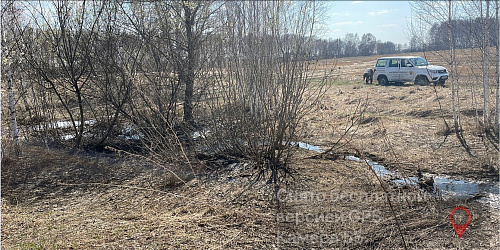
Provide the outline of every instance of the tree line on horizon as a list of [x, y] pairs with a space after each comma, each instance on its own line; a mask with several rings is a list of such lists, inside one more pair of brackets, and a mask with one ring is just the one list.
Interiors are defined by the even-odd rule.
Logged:
[[[445, 50], [449, 49], [450, 45], [448, 34], [449, 21], [442, 21], [440, 22], [435, 22], [428, 31], [425, 39], [412, 33], [409, 43], [400, 44], [389, 41], [384, 41], [378, 40], [372, 33], [365, 33], [361, 37], [356, 33], [348, 33], [342, 38], [332, 38], [326, 39], [315, 37], [314, 41], [311, 45], [311, 59], [328, 59], [359, 56], [381, 55], [390, 54], [415, 52]], [[453, 37], [456, 49], [466, 49], [480, 46], [483, 41], [481, 33], [483, 29], [482, 26], [486, 24], [489, 31], [489, 46], [493, 47], [496, 46], [498, 39], [498, 22], [493, 18], [477, 17], [465, 19], [455, 19], [450, 21], [453, 31]]]
[[370, 33], [362, 34], [361, 39], [357, 33], [347, 33], [344, 38], [326, 39], [315, 37], [314, 41], [311, 45], [311, 59], [328, 59], [359, 56], [379, 55], [419, 51], [419, 48], [412, 44], [411, 45], [405, 44], [399, 44], [389, 41], [382, 42], [381, 40], [377, 40], [373, 34]]

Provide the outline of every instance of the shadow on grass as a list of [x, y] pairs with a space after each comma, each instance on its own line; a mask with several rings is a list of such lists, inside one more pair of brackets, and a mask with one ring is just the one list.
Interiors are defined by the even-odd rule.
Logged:
[[122, 155], [116, 154], [83, 151], [76, 154], [69, 154], [66, 150], [54, 149], [48, 150], [44, 148], [33, 146], [25, 146], [21, 157], [12, 157], [6, 156], [2, 157], [1, 172], [2, 196], [8, 203], [17, 204], [72, 195], [78, 193], [96, 191], [102, 192], [110, 188], [128, 183], [133, 180], [133, 187], [166, 190], [183, 184], [183, 182], [192, 179], [192, 175], [186, 174], [178, 174], [183, 180], [176, 178], [166, 170], [143, 161], [126, 158]]

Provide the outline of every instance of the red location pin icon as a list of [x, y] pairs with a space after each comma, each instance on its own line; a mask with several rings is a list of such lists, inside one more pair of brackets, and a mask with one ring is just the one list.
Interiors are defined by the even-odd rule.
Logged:
[[[460, 238], [462, 237], [471, 219], [471, 215], [468, 209], [464, 207], [460, 206], [458, 206], [452, 210], [449, 217], [450, 217], [450, 221], [454, 229], [459, 237]], [[462, 210], [466, 212], [468, 216], [467, 222], [466, 223], [462, 225], [458, 225], [454, 223], [453, 218], [453, 213], [458, 210]]]

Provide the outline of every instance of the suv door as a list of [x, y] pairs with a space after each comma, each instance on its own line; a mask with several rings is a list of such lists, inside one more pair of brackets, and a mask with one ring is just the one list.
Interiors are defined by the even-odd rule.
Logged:
[[386, 73], [388, 80], [389, 81], [393, 82], [395, 81], [399, 81], [399, 59], [388, 59], [386, 63], [386, 67], [387, 71]]
[[403, 58], [401, 59], [400, 60], [399, 81], [404, 82], [411, 82], [413, 79], [413, 72], [412, 68], [414, 67], [408, 67], [408, 64], [412, 65], [411, 64], [410, 62], [407, 58]]

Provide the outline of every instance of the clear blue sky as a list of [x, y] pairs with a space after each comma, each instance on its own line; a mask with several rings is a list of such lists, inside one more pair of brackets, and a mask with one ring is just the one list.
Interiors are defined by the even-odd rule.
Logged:
[[411, 16], [410, 5], [408, 1], [330, 1], [328, 4], [329, 10], [326, 11], [326, 17], [323, 29], [318, 36], [324, 38], [344, 38], [347, 33], [357, 33], [360, 39], [364, 33], [372, 33], [377, 39], [383, 42], [389, 41], [402, 44], [410, 42], [406, 31]]

